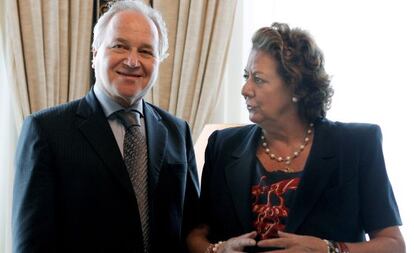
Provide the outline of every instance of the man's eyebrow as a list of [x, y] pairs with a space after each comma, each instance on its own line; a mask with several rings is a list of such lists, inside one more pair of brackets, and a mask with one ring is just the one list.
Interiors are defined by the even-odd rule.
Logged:
[[[147, 43], [142, 43], [144, 44], [140, 46], [140, 48], [144, 48], [154, 50], [154, 48], [151, 44]], [[129, 44], [128, 40], [121, 38], [115, 38], [114, 42], [120, 42], [125, 44]]]
[[154, 50], [154, 47], [150, 44], [146, 43], [142, 43], [144, 44], [139, 48], [145, 48], [149, 49]]
[[114, 42], [119, 42], [123, 43], [128, 44], [128, 41], [122, 38], [115, 38]]

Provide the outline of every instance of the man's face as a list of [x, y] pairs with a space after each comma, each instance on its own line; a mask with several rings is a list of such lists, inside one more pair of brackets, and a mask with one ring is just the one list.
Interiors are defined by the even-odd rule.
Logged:
[[159, 42], [158, 32], [153, 22], [143, 15], [135, 11], [121, 11], [113, 16], [108, 25], [102, 32], [102, 43], [93, 52], [93, 68], [95, 69], [96, 85], [100, 85], [109, 96], [115, 101], [125, 107], [127, 107], [144, 96], [154, 83], [157, 76], [159, 64], [158, 48]]

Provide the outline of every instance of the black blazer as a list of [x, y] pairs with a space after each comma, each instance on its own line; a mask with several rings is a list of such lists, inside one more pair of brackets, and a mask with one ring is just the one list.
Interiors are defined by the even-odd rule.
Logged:
[[[98, 101], [91, 90], [88, 95], [82, 99], [36, 113], [26, 119], [23, 126], [16, 154], [16, 170], [13, 203], [13, 252], [143, 252], [140, 221], [135, 195], [122, 157], [111, 129]], [[199, 187], [195, 159], [189, 127], [185, 122], [150, 104], [144, 102], [144, 112], [148, 149], [150, 218], [153, 252], [182, 252], [184, 243], [182, 239], [194, 222], [193, 212], [197, 210]]]
[[[364, 240], [364, 233], [391, 226], [401, 224], [400, 217], [391, 186], [387, 176], [383, 157], [381, 139], [381, 132], [379, 126], [366, 124], [347, 124], [323, 120], [315, 124], [315, 131], [314, 140], [286, 225], [286, 231], [306, 235], [310, 235], [338, 241], [354, 242]], [[261, 130], [256, 124], [242, 127], [227, 129], [215, 132], [210, 136], [206, 151], [202, 178], [201, 201], [201, 216], [202, 222], [210, 226], [210, 240], [215, 241], [224, 240], [253, 230], [251, 208], [251, 197], [250, 193], [252, 170], [256, 163], [256, 152]]]

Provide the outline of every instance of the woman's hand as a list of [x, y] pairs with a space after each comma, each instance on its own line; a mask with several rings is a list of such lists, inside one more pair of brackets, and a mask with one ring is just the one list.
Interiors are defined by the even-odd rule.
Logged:
[[273, 247], [284, 248], [281, 250], [267, 251], [265, 252], [286, 253], [327, 253], [327, 246], [325, 242], [321, 239], [316, 237], [310, 236], [305, 236], [289, 233], [278, 231], [279, 238], [269, 239], [263, 240], [258, 242], [257, 245], [259, 247]]
[[256, 241], [253, 239], [257, 236], [257, 232], [254, 231], [252, 232], [241, 235], [237, 237], [230, 238], [229, 240], [223, 242], [218, 246], [217, 253], [226, 253], [243, 252], [244, 248], [248, 246], [252, 246], [256, 245]]

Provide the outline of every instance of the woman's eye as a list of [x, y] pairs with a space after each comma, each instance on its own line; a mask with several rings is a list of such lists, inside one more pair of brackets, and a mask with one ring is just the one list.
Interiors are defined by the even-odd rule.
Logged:
[[254, 82], [257, 84], [261, 84], [265, 81], [264, 80], [258, 77], [254, 77]]

